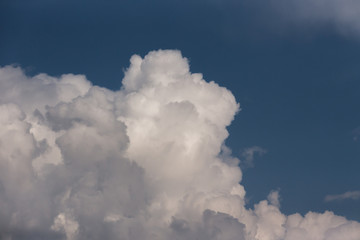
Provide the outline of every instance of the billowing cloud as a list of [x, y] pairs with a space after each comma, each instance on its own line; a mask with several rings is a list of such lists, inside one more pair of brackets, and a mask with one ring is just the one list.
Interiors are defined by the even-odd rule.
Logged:
[[187, 59], [182, 57], [179, 51], [153, 51], [143, 58], [136, 55], [131, 58], [131, 63], [125, 74], [122, 90], [114, 91], [92, 85], [84, 76], [69, 74], [56, 78], [43, 74], [28, 78], [19, 67], [7, 66], [0, 69], [0, 239], [65, 239], [69, 240], [98, 239], [153, 240], [182, 239], [299, 240], [358, 240], [360, 236], [360, 223], [337, 216], [330, 212], [285, 216], [279, 209], [278, 192], [271, 192], [268, 199], [257, 203], [251, 210], [245, 207], [245, 190], [241, 184], [242, 172], [238, 166], [239, 160], [233, 157], [224, 142], [228, 135], [226, 128], [231, 122], [240, 107], [230, 91], [213, 82], [206, 82], [201, 75], [190, 73]]
[[360, 191], [349, 191], [342, 194], [332, 195], [328, 195], [325, 197], [325, 201], [330, 202], [328, 201], [333, 201], [344, 200], [349, 199], [356, 200], [360, 199]]

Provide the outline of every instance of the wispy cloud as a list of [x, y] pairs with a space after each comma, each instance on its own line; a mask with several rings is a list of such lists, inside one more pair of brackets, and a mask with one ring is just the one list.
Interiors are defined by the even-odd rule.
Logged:
[[280, 0], [271, 2], [271, 8], [275, 10], [276, 13], [285, 18], [290, 25], [294, 23], [307, 25], [311, 27], [322, 26], [333, 26], [339, 33], [347, 35], [355, 35], [360, 38], [360, 1], [354, 0]]
[[327, 195], [324, 200], [327, 202], [334, 201], [339, 201], [349, 199], [355, 200], [359, 200], [360, 198], [360, 191], [349, 191], [342, 194], [332, 195]]
[[254, 167], [254, 160], [256, 156], [261, 156], [267, 152], [266, 150], [258, 146], [252, 146], [254, 147], [250, 147], [243, 150], [242, 155], [243, 157], [241, 163], [243, 167]]
[[360, 134], [360, 127], [356, 127], [358, 128], [353, 129], [351, 133], [353, 137], [353, 139], [354, 141], [358, 141]]

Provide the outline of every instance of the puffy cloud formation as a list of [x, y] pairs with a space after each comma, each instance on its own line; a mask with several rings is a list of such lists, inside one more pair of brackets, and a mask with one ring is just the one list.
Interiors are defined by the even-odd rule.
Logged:
[[360, 239], [360, 223], [337, 216], [330, 212], [286, 216], [279, 211], [278, 191], [270, 193], [268, 200], [261, 201], [251, 209], [245, 208], [245, 191], [240, 183], [242, 176], [238, 159], [231, 157], [230, 150], [223, 145], [228, 135], [226, 128], [231, 122], [239, 107], [230, 91], [212, 82], [203, 81], [201, 74], [191, 74], [187, 60], [179, 51], [153, 51], [143, 58], [136, 55], [131, 58], [131, 63], [125, 74], [122, 90], [114, 91], [94, 86], [83, 76], [69, 74], [56, 78], [43, 74], [28, 78], [19, 67], [7, 66], [0, 69], [0, 239], [62, 239], [73, 240], [92, 239], [165, 240], [169, 239], [228, 240], [356, 240]]
[[356, 200], [360, 199], [360, 191], [349, 191], [342, 194], [334, 195], [328, 195], [325, 197], [325, 201], [335, 201], [349, 199]]

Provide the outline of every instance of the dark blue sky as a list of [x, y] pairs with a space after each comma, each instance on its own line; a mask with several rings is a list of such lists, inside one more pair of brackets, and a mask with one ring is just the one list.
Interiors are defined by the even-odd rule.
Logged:
[[201, 72], [208, 81], [213, 80], [233, 92], [242, 109], [229, 129], [230, 135], [227, 143], [239, 159], [245, 148], [256, 146], [266, 149], [267, 153], [255, 159], [254, 167], [245, 169], [243, 181], [249, 200], [249, 206], [265, 198], [272, 189], [280, 189], [283, 212], [287, 213], [331, 210], [350, 219], [360, 220], [359, 200], [324, 202], [325, 195], [360, 190], [360, 142], [355, 140], [354, 130], [360, 126], [360, 33], [343, 34], [336, 22], [321, 20], [304, 21], [293, 16], [288, 5], [280, 6], [271, 1], [256, 0], [200, 1], [66, 1], [35, 0], [31, 1], [1, 0], [0, 5], [0, 65], [19, 64], [31, 75], [43, 72], [52, 75], [59, 75], [66, 73], [85, 74], [94, 84], [113, 89], [120, 89], [124, 70], [129, 64], [129, 57], [135, 53], [143, 56], [149, 51], [159, 49], [178, 49], [189, 59], [192, 72]]

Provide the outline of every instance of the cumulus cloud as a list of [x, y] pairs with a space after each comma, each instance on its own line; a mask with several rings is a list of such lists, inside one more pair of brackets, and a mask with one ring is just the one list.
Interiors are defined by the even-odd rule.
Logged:
[[360, 199], [360, 191], [349, 191], [342, 194], [334, 195], [327, 195], [324, 200], [327, 202], [332, 201], [337, 201], [349, 199], [356, 200]]
[[161, 50], [151, 52], [143, 58], [137, 55], [132, 56], [120, 91], [113, 91], [92, 85], [84, 76], [69, 74], [56, 78], [43, 74], [28, 78], [19, 67], [7, 66], [0, 69], [0, 239], [65, 239], [69, 240], [98, 239], [152, 240], [185, 239], [295, 240], [299, 239], [320, 240], [355, 240], [360, 238], [360, 223], [336, 216], [332, 212], [286, 215], [279, 210], [279, 192], [270, 193], [268, 200], [261, 201], [250, 209], [245, 208], [245, 190], [241, 184], [242, 172], [238, 166], [239, 160], [231, 156], [231, 151], [223, 144], [228, 135], [226, 128], [240, 107], [230, 91], [213, 82], [206, 82], [201, 75], [190, 73], [187, 59], [182, 57], [179, 51]]

